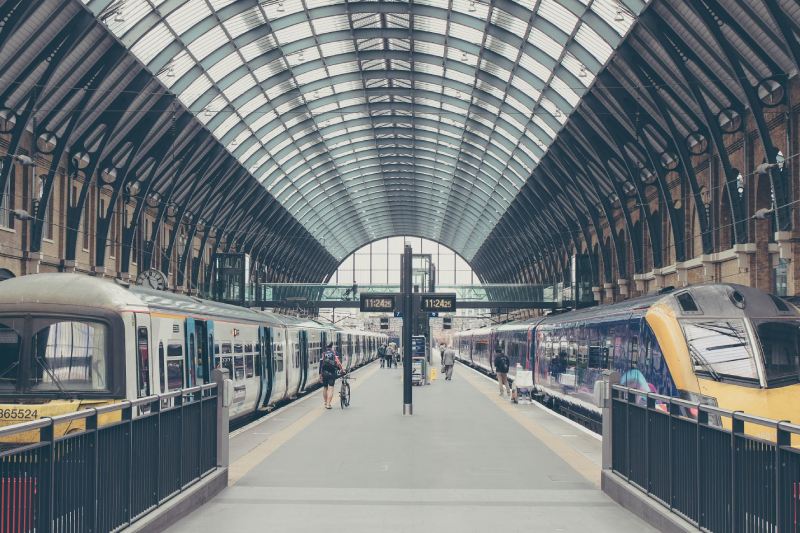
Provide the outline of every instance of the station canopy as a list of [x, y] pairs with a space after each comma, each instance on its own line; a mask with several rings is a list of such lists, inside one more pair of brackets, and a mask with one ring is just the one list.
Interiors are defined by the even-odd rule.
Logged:
[[81, 0], [111, 31], [335, 258], [340, 260], [369, 241], [393, 235], [419, 235], [442, 243], [471, 260], [502, 217], [600, 71], [605, 66], [650, 0], [432, 0], [396, 1], [286, 0]]

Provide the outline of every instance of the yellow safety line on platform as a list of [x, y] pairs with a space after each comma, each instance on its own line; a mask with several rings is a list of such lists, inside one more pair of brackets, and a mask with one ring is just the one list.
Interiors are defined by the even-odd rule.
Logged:
[[511, 403], [504, 397], [498, 396], [498, 386], [491, 386], [490, 382], [481, 379], [477, 372], [462, 365], [460, 366], [464, 371], [459, 373], [458, 377], [462, 377], [471, 385], [485, 396], [541, 442], [555, 453], [581, 475], [599, 488], [601, 483], [601, 468], [596, 464], [573, 448], [561, 438], [545, 429], [521, 413], [519, 405]]
[[[312, 410], [287, 427], [268, 438], [229, 466], [228, 485], [233, 486], [249, 472], [287, 442], [293, 438], [323, 414], [326, 410], [320, 407]], [[355, 390], [380, 367], [375, 365], [369, 369], [358, 373], [358, 381], [351, 381], [351, 389]], [[338, 400], [338, 380], [334, 393], [334, 399]]]

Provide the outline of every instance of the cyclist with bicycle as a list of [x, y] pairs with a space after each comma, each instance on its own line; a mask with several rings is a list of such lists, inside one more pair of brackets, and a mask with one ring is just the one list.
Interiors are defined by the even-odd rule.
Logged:
[[332, 409], [331, 402], [333, 397], [335, 382], [340, 371], [344, 373], [344, 369], [336, 353], [333, 348], [333, 343], [328, 343], [326, 347], [326, 351], [322, 354], [322, 358], [320, 364], [320, 380], [323, 386], [323, 404], [325, 409]]

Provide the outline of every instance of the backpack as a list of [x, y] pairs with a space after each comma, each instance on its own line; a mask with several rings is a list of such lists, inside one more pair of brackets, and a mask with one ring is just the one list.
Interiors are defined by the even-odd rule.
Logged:
[[509, 361], [508, 357], [503, 354], [496, 356], [495, 363], [496, 372], [507, 373], [509, 369]]
[[331, 374], [338, 372], [338, 367], [336, 364], [336, 357], [334, 352], [330, 351], [326, 351], [323, 355], [321, 363], [321, 367], [322, 371]]
[[378, 353], [379, 357], [383, 358], [386, 357], [387, 350], [384, 346], [380, 346], [378, 349]]

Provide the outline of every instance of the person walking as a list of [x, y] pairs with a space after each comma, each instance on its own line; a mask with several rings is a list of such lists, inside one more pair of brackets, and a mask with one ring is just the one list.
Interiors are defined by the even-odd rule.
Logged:
[[509, 369], [510, 363], [508, 358], [505, 354], [500, 346], [497, 346], [495, 351], [494, 366], [500, 390], [500, 397], [505, 396], [506, 390], [510, 396], [511, 389], [509, 387], [507, 374]]
[[[383, 368], [387, 361], [387, 348], [385, 343], [379, 346], [378, 351], [378, 356], [380, 359], [380, 367]], [[391, 367], [391, 363], [387, 366]]]
[[320, 378], [323, 388], [323, 404], [325, 409], [332, 409], [331, 402], [333, 397], [335, 382], [339, 372], [344, 372], [342, 365], [336, 353], [333, 348], [333, 343], [328, 343], [325, 351], [322, 355], [320, 366]]
[[393, 364], [395, 368], [397, 365], [396, 357], [397, 351], [393, 342], [388, 345], [387, 350], [387, 363], [390, 368]]
[[455, 361], [455, 352], [449, 345], [445, 345], [441, 354], [442, 363], [444, 368], [445, 380], [452, 380], [453, 369]]

